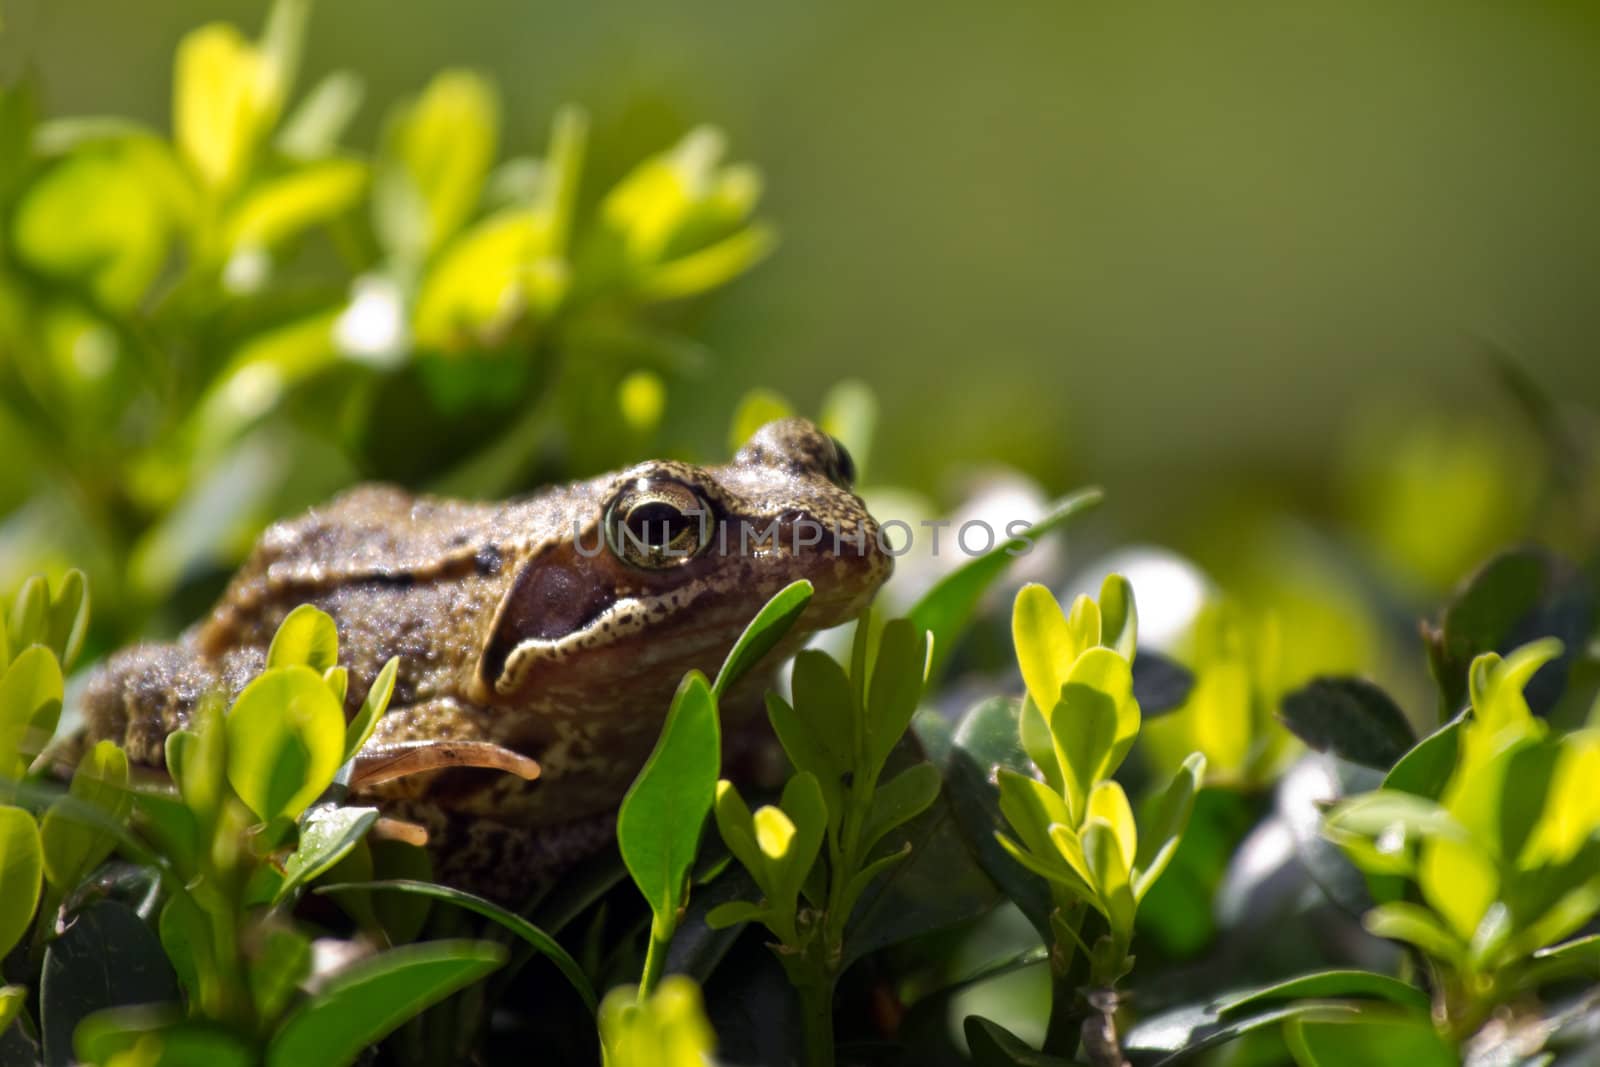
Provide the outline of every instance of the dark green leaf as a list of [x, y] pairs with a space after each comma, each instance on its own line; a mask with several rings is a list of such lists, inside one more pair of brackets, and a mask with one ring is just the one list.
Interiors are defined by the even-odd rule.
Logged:
[[894, 619], [885, 625], [880, 636], [877, 656], [873, 666], [865, 718], [865, 764], [857, 771], [876, 779], [888, 756], [907, 729], [920, 701], [927, 654], [927, 635], [907, 619]]
[[942, 782], [938, 771], [931, 763], [917, 763], [880, 786], [873, 798], [872, 808], [862, 832], [861, 845], [864, 856], [886, 834], [918, 815], [934, 802]]
[[1007, 540], [983, 555], [973, 558], [939, 580], [911, 609], [907, 617], [916, 628], [930, 632], [933, 648], [929, 677], [930, 682], [937, 680], [952, 649], [966, 628], [983, 594], [1017, 557], [1030, 551], [1037, 540], [1063, 524], [1071, 517], [1098, 504], [1104, 496], [1100, 488], [1090, 487], [1061, 498], [1021, 536]]
[[713, 802], [720, 765], [720, 732], [717, 703], [703, 675], [696, 671], [684, 677], [669, 711], [656, 747], [621, 803], [617, 825], [618, 844], [629, 872], [657, 916], [672, 917], [681, 905], [703, 824]]
[[773, 596], [750, 622], [726, 657], [712, 687], [713, 693], [719, 698], [754, 666], [786, 636], [810, 602], [814, 589], [810, 582], [802, 579], [790, 584]]
[[398, 879], [363, 883], [349, 883], [318, 887], [315, 892], [322, 894], [371, 890], [394, 890], [452, 903], [499, 923], [553, 962], [581, 996], [592, 1013], [598, 1004], [595, 992], [580, 966], [553, 937], [532, 923], [484, 898], [450, 887], [424, 882]]
[[963, 1026], [973, 1063], [978, 1067], [1077, 1067], [1075, 1062], [1034, 1050], [1019, 1038], [992, 1021], [974, 1015], [965, 1017]]
[[[867, 952], [929, 932], [945, 928], [986, 913], [1000, 901], [1000, 891], [978, 865], [956, 821], [951, 798], [942, 792], [929, 808], [903, 828], [903, 838], [913, 847], [909, 857], [865, 889], [860, 897], [845, 938], [844, 967]], [[948, 730], [933, 714], [918, 717], [915, 735], [907, 739], [890, 760], [890, 769], [925, 757], [941, 755], [949, 741], [918, 742], [933, 731]]]
[[312, 1063], [349, 1063], [366, 1047], [377, 1042], [409, 1018], [496, 969], [505, 960], [505, 949], [496, 943], [463, 941], [432, 941], [392, 949], [354, 964], [329, 980], [317, 996], [294, 1012], [277, 1032], [267, 1049], [266, 1067], [300, 1067]]
[[1329, 970], [1300, 976], [1252, 991], [1225, 997], [1215, 1003], [1219, 1018], [1230, 1018], [1274, 1004], [1309, 999], [1353, 998], [1381, 1000], [1426, 1011], [1429, 1005], [1428, 995], [1417, 987], [1382, 974], [1356, 970]]
[[1465, 582], [1444, 612], [1440, 624], [1427, 632], [1430, 659], [1442, 694], [1446, 714], [1454, 714], [1467, 704], [1467, 676], [1473, 658], [1486, 651], [1505, 653], [1544, 635], [1560, 638], [1566, 650], [1561, 657], [1541, 668], [1525, 693], [1535, 713], [1546, 713], [1562, 693], [1573, 656], [1583, 648], [1594, 618], [1593, 593], [1585, 576], [1563, 558], [1538, 548], [1520, 548], [1496, 556]]
[[[1026, 776], [1030, 774], [1030, 762], [1020, 747], [1018, 721], [1019, 703], [1014, 699], [995, 697], [974, 706], [960, 719], [944, 766], [945, 792], [949, 807], [967, 849], [990, 879], [1018, 906], [1047, 942], [1052, 938], [1047, 919], [1053, 907], [1045, 880], [1021, 868], [994, 839], [997, 832], [1012, 832], [999, 807], [999, 794], [993, 778], [998, 767]], [[944, 729], [942, 719], [921, 715], [913, 727], [926, 746], [929, 729]]]
[[1320, 677], [1283, 697], [1280, 716], [1285, 725], [1312, 749], [1379, 770], [1389, 770], [1416, 742], [1406, 717], [1382, 689], [1364, 679], [1349, 677]]
[[1134, 696], [1139, 703], [1142, 717], [1146, 720], [1179, 709], [1187, 701], [1195, 683], [1194, 674], [1177, 661], [1158, 652], [1142, 649], [1132, 665]]
[[73, 916], [62, 935], [50, 943], [46, 952], [40, 987], [41, 1025], [45, 1063], [50, 1067], [65, 1067], [74, 1061], [73, 1034], [80, 1021], [101, 1009], [128, 1005], [178, 1003], [179, 993], [176, 978], [156, 934], [127, 905], [103, 899]]

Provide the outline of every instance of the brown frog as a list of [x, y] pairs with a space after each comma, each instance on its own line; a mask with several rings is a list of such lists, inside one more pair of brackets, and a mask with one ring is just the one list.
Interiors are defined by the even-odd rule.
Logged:
[[841, 445], [802, 419], [786, 419], [763, 426], [726, 466], [705, 467], [660, 460], [507, 503], [476, 503], [415, 496], [393, 487], [364, 486], [267, 530], [213, 612], [172, 645], [136, 645], [109, 658], [85, 688], [86, 737], [118, 741], [136, 764], [161, 767], [165, 736], [184, 726], [201, 697], [217, 687], [235, 695], [264, 665], [266, 651], [281, 619], [299, 603], [315, 603], [338, 623], [341, 664], [349, 669], [348, 714], [358, 708], [379, 668], [392, 656], [401, 657], [394, 697], [368, 748], [447, 740], [492, 743], [538, 760], [537, 781], [484, 770], [450, 768], [357, 789], [393, 815], [425, 826], [440, 877], [510, 900], [606, 838], [616, 804], [652, 747], [673, 691], [691, 667], [713, 674], [744, 627], [771, 594], [798, 578], [811, 580], [816, 594], [773, 661], [815, 631], [844, 622], [862, 610], [893, 568], [871, 516], [851, 490], [852, 462]]

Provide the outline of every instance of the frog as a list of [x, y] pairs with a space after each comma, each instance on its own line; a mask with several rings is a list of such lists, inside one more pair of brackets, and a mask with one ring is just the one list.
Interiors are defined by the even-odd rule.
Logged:
[[[859, 617], [893, 571], [893, 557], [855, 487], [849, 450], [807, 420], [789, 417], [763, 425], [721, 466], [659, 459], [507, 501], [477, 502], [414, 494], [391, 484], [364, 484], [265, 530], [211, 612], [170, 643], [143, 643], [118, 651], [92, 672], [82, 695], [85, 740], [118, 742], [135, 766], [163, 771], [167, 736], [186, 727], [210, 692], [232, 697], [265, 668], [272, 637], [289, 611], [308, 603], [332, 616], [339, 636], [339, 664], [347, 669], [346, 715], [354, 715], [386, 661], [399, 658], [390, 705], [360, 755], [381, 766], [398, 752], [493, 748], [536, 768], [536, 773], [508, 774], [473, 766], [442, 766], [403, 776], [372, 774], [356, 782], [351, 798], [425, 834], [438, 879], [511, 903], [604, 845], [621, 798], [649, 755], [679, 683], [693, 669], [712, 677], [754, 615], [778, 590], [805, 578], [814, 592], [793, 626], [763, 660], [779, 664], [817, 632]], [[725, 724], [755, 721], [768, 674], [756, 670], [720, 701]]]

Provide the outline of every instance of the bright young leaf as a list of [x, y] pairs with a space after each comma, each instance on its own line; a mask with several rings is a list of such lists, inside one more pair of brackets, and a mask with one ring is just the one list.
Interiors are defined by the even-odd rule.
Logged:
[[343, 758], [345, 727], [343, 710], [318, 672], [304, 665], [270, 669], [246, 686], [224, 719], [227, 739], [227, 778], [239, 796], [264, 822], [279, 816], [295, 817], [329, 786]]
[[351, 760], [372, 735], [392, 696], [397, 675], [399, 662], [398, 657], [392, 657], [379, 672], [369, 689], [360, 708], [347, 726], [342, 762]]
[[336, 626], [331, 616], [310, 604], [302, 604], [289, 612], [277, 629], [267, 654], [267, 668], [305, 666], [321, 674], [336, 666], [338, 658], [338, 636]]

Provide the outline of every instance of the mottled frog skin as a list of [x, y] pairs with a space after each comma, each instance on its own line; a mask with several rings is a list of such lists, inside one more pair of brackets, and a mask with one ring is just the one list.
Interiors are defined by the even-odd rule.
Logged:
[[183, 726], [208, 689], [235, 694], [264, 666], [266, 650], [283, 616], [300, 603], [316, 604], [338, 623], [341, 664], [349, 670], [347, 712], [354, 714], [378, 670], [393, 655], [401, 658], [393, 700], [369, 746], [448, 739], [492, 742], [536, 759], [543, 770], [535, 782], [477, 768], [434, 771], [374, 786], [367, 794], [388, 813], [426, 826], [439, 877], [509, 900], [604, 839], [619, 799], [652, 747], [673, 691], [689, 668], [713, 674], [743, 628], [769, 597], [795, 579], [810, 579], [816, 594], [772, 663], [809, 635], [859, 614], [892, 570], [876, 524], [850, 488], [851, 460], [839, 444], [804, 420], [788, 419], [764, 426], [727, 465], [708, 468], [660, 460], [502, 504], [414, 496], [393, 487], [363, 486], [266, 531], [212, 613], [171, 645], [139, 645], [115, 654], [94, 674], [83, 697], [87, 739], [117, 740], [135, 763], [160, 768], [166, 735]]

